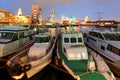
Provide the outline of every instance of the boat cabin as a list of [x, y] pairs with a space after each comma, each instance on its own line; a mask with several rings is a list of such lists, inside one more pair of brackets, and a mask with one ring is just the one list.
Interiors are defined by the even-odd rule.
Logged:
[[[32, 59], [36, 58], [36, 59], [44, 56], [49, 53], [51, 48], [52, 48], [54, 41], [52, 37], [51, 37], [49, 33], [40, 33], [34, 36], [36, 37], [34, 45], [30, 48], [29, 55], [30, 58]], [[34, 54], [33, 55], [33, 53], [34, 53]]]
[[119, 58], [118, 55], [120, 56], [120, 36], [120, 32], [109, 32], [111, 31], [107, 32], [94, 31], [90, 31], [86, 38], [87, 42], [86, 40], [86, 44], [95, 50], [97, 50], [101, 53], [108, 53], [105, 55], [110, 55], [108, 56], [113, 58], [112, 59], [119, 61], [120, 59], [119, 60], [120, 57]]
[[86, 48], [84, 44], [82, 33], [70, 33], [68, 34], [62, 34], [62, 39], [63, 51], [68, 60], [84, 59], [88, 59], [87, 49]]
[[5, 56], [14, 52], [18, 50], [23, 47], [29, 43], [33, 42], [35, 38], [34, 37], [34, 32], [33, 31], [20, 26], [7, 26], [0, 28], [0, 57]]
[[37, 35], [35, 35], [36, 39], [35, 38], [35, 43], [48, 43], [50, 39], [50, 37], [49, 33], [43, 33], [45, 34], [40, 33]]

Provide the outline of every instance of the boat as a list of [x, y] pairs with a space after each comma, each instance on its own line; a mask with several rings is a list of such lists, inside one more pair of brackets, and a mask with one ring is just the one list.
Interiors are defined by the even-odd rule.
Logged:
[[96, 54], [100, 54], [102, 57], [106, 62], [110, 68], [112, 72], [116, 75], [118, 76], [116, 77], [120, 77], [120, 32], [104, 31], [96, 30], [92, 30], [94, 31], [91, 31], [87, 34], [85, 44], [95, 51], [96, 51]]
[[33, 31], [21, 26], [3, 26], [5, 27], [1, 27], [0, 30], [0, 66], [1, 68], [5, 66], [5, 62], [11, 57], [17, 53], [15, 52], [19, 52], [27, 48], [31, 48], [29, 47], [33, 45], [35, 40], [34, 33]]
[[[46, 33], [39, 33], [35, 35], [36, 39], [34, 44], [29, 50], [29, 52], [27, 49], [22, 52], [21, 52], [13, 57], [7, 62], [8, 68], [7, 67], [8, 71], [13, 78], [19, 80], [17, 79], [22, 79], [25, 74], [26, 74], [27, 79], [31, 78], [33, 76], [43, 69], [46, 66], [51, 62], [52, 58], [52, 52], [55, 45], [56, 39], [57, 38], [53, 38], [49, 33], [45, 32]], [[15, 67], [17, 68], [14, 68]]]
[[[58, 45], [58, 51], [57, 49], [58, 53], [57, 51], [58, 55], [58, 58], [62, 60], [62, 64], [63, 66], [68, 72], [75, 80], [115, 80], [115, 78], [111, 71], [109, 70], [107, 65], [105, 63], [99, 55], [99, 60], [98, 60], [97, 56], [92, 56], [90, 52], [89, 53], [84, 43], [83, 34], [79, 32], [80, 33], [72, 33], [68, 32], [70, 33], [63, 33], [59, 34], [61, 35], [57, 45]], [[101, 68], [97, 66], [102, 65], [104, 65]], [[105, 69], [100, 69], [103, 68]], [[107, 66], [107, 70], [106, 68]], [[97, 58], [94, 58], [95, 57]], [[99, 61], [96, 61], [97, 60]]]

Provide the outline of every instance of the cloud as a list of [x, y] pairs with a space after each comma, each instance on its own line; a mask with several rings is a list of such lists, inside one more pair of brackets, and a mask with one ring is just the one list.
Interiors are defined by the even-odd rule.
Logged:
[[117, 4], [118, 3], [119, 5], [120, 1], [120, 0], [91, 0], [94, 4], [99, 5], [106, 5], [104, 4], [109, 5]]
[[[43, 8], [53, 8], [57, 6], [59, 6], [63, 4], [67, 4], [78, 1], [76, 0], [34, 0], [33, 3], [34, 4], [38, 4]], [[33, 0], [31, 0], [31, 1], [32, 1]]]
[[[77, 1], [80, 1], [78, 0], [30, 0], [33, 1], [33, 5], [38, 5], [42, 8], [43, 12], [43, 16], [44, 14], [47, 18], [48, 17], [50, 16], [50, 12], [52, 9], [56, 9], [55, 8], [60, 6], [63, 5], [71, 4]], [[47, 15], [48, 15], [48, 16], [47, 17]]]

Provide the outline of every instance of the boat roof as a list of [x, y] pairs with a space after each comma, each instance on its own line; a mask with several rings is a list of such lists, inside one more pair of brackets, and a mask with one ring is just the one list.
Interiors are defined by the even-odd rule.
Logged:
[[46, 33], [48, 32], [44, 33], [39, 33], [36, 35], [34, 36], [39, 37], [46, 37], [50, 35], [50, 33]]
[[5, 26], [1, 28], [0, 27], [0, 32], [16, 32], [28, 30], [27, 28], [20, 26]]
[[79, 37], [77, 36], [82, 37], [83, 36], [82, 33], [62, 33], [62, 36], [67, 37], [74, 37], [72, 36], [76, 37], [74, 36]]
[[88, 32], [92, 32], [103, 33], [120, 33], [120, 32], [116, 32], [105, 30], [107, 31], [101, 31], [97, 30], [93, 30]]

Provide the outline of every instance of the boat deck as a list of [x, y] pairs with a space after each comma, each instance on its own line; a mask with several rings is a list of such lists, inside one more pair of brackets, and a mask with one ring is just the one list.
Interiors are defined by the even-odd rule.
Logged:
[[[66, 63], [67, 65], [71, 70], [72, 68], [73, 73], [74, 71], [76, 75], [78, 72], [80, 74], [84, 72], [88, 71], [87, 70], [87, 65], [86, 67], [88, 60], [68, 60], [64, 54], [62, 53], [62, 49], [59, 49], [59, 53], [60, 51], [59, 55], [64, 61], [65, 65]], [[76, 65], [78, 66], [75, 66]], [[80, 73], [80, 72], [81, 72], [81, 73]]]

